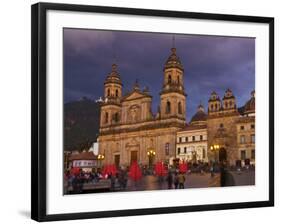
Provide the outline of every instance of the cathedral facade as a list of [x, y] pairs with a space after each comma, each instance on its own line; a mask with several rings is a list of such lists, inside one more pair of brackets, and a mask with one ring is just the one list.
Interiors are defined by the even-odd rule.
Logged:
[[176, 133], [186, 126], [186, 96], [184, 88], [184, 69], [179, 58], [176, 53], [176, 48], [172, 48], [171, 53], [164, 66], [163, 82], [163, 86], [160, 92], [160, 104], [156, 115], [152, 115], [152, 97], [149, 93], [148, 89], [141, 90], [137, 82], [136, 82], [131, 91], [127, 94], [122, 95], [122, 81], [117, 69], [116, 64], [112, 65], [112, 71], [107, 77], [104, 83], [104, 99], [101, 104], [100, 127], [98, 142], [99, 144], [99, 152], [104, 155], [104, 159], [103, 164], [112, 164], [129, 166], [134, 160], [144, 165], [151, 165], [158, 161], [167, 161], [175, 155], [176, 139]]
[[214, 161], [226, 161], [230, 165], [234, 165], [255, 164], [255, 93], [253, 90], [250, 98], [243, 107], [238, 108], [235, 97], [231, 90], [227, 88], [222, 100], [220, 98], [216, 92], [212, 92], [208, 102], [208, 112], [206, 112], [201, 104], [198, 106], [198, 110], [185, 127], [177, 133], [177, 146], [176, 157], [182, 159], [182, 160], [193, 161], [199, 160], [203, 162]]
[[184, 69], [179, 58], [176, 53], [176, 48], [172, 48], [171, 53], [164, 66], [163, 73], [163, 84], [160, 94], [160, 103], [157, 114], [153, 114], [151, 109], [152, 103], [152, 97], [147, 88], [141, 90], [137, 82], [128, 94], [122, 94], [122, 82], [121, 77], [117, 70], [117, 65], [112, 64], [112, 70], [108, 75], [104, 83], [104, 99], [101, 104], [100, 127], [98, 140], [99, 146], [99, 151], [104, 157], [103, 164], [113, 164], [127, 166], [136, 161], [143, 165], [152, 166], [155, 162], [160, 161], [170, 163], [176, 158], [187, 160], [200, 160], [204, 162], [213, 161], [226, 161], [230, 165], [236, 165], [238, 160], [243, 161], [249, 160], [253, 164], [255, 161], [255, 94], [253, 90], [250, 100], [245, 105], [239, 108], [237, 107], [236, 98], [230, 89], [226, 89], [222, 101], [216, 92], [212, 92], [208, 102], [208, 108], [206, 114], [202, 104], [199, 105], [198, 110], [189, 123], [186, 123], [186, 96], [183, 79], [184, 73]]
[[[240, 160], [243, 164], [247, 160], [254, 164], [255, 160], [254, 156], [250, 156], [249, 149], [254, 155], [255, 145], [254, 141], [250, 141], [250, 138], [254, 139], [255, 133], [255, 91], [252, 91], [250, 99], [245, 104], [245, 105], [239, 108], [237, 107], [236, 98], [230, 89], [226, 89], [222, 101], [216, 92], [212, 92], [208, 105], [208, 114], [206, 122], [207, 124], [208, 146], [209, 150], [208, 153], [208, 157], [220, 161], [224, 160], [228, 162], [229, 165], [235, 165]], [[247, 156], [241, 156], [241, 151], [243, 152], [247, 152]], [[245, 136], [245, 141], [240, 141], [241, 136]], [[252, 129], [248, 131], [248, 127], [249, 125]], [[245, 131], [247, 126], [247, 132]]]

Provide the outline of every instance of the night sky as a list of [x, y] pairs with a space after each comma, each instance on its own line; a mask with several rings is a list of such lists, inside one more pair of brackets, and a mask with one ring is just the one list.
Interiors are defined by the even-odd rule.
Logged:
[[[163, 83], [163, 67], [171, 51], [173, 44], [173, 34], [114, 31], [109, 31], [74, 29], [64, 29], [64, 103], [77, 100], [84, 96], [93, 99], [97, 99], [103, 95], [103, 84], [106, 77], [111, 70], [111, 64], [117, 63], [119, 72], [123, 83], [123, 94], [131, 90], [137, 78], [141, 88], [148, 87], [153, 98], [153, 112], [156, 112], [160, 99], [159, 93]], [[232, 90], [236, 98], [238, 106], [243, 106], [250, 97], [250, 93], [255, 87], [255, 39], [251, 38], [246, 38], [215, 36], [183, 35], [176, 34], [174, 43], [177, 50], [177, 54], [180, 58], [185, 70], [184, 75], [184, 80], [185, 90], [187, 94], [187, 120], [189, 121], [196, 111], [198, 106], [201, 101], [207, 111], [208, 100], [212, 91], [216, 91], [222, 98], [225, 91], [228, 87]]]

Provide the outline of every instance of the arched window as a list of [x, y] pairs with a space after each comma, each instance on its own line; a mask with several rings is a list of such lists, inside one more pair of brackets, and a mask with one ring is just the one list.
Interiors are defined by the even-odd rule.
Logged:
[[228, 108], [228, 102], [225, 102], [225, 108]]
[[177, 78], [177, 83], [180, 84], [180, 79], [178, 75]]
[[172, 79], [170, 74], [168, 77], [168, 83], [171, 84]]
[[109, 116], [107, 111], [105, 114], [105, 123], [108, 123], [108, 120]]
[[120, 96], [119, 95], [118, 89], [116, 89], [115, 94], [116, 97]]
[[240, 138], [240, 143], [243, 144], [245, 143], [245, 135], [241, 135]]
[[107, 89], [107, 95], [109, 98], [110, 94], [110, 89]]
[[181, 114], [182, 114], [182, 107], [181, 102], [178, 102], [178, 113]]
[[213, 104], [211, 104], [211, 111], [213, 111], [214, 107], [213, 108]]
[[169, 155], [170, 143], [166, 143], [165, 146], [165, 154], [168, 155]]
[[218, 106], [219, 105], [215, 104], [215, 110], [217, 110]]
[[115, 122], [119, 122], [119, 113], [117, 111], [114, 115], [114, 120]]
[[171, 104], [168, 100], [166, 106], [166, 114], [169, 114], [171, 111]]
[[230, 107], [232, 107], [232, 101], [230, 101], [229, 104]]

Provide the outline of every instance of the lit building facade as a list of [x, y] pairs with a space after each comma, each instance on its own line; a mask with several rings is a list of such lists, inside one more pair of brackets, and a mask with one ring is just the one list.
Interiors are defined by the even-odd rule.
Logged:
[[206, 126], [207, 115], [204, 111], [203, 105], [199, 105], [197, 112], [192, 118], [190, 122], [184, 129], [177, 132], [176, 158], [177, 158], [183, 161], [194, 162], [200, 161], [203, 162], [208, 162], [207, 149], [208, 151], [207, 138], [207, 124]]
[[208, 110], [206, 114], [203, 107], [200, 104], [196, 113], [188, 124], [186, 122], [186, 95], [184, 85], [184, 68], [179, 58], [176, 53], [176, 49], [172, 48], [163, 70], [163, 85], [160, 91], [160, 100], [157, 113], [153, 114], [151, 109], [152, 103], [152, 97], [149, 92], [148, 88], [141, 89], [137, 81], [131, 91], [124, 95], [122, 90], [123, 86], [121, 77], [117, 69], [117, 65], [112, 64], [112, 70], [108, 75], [104, 83], [104, 97], [101, 103], [100, 126], [98, 141], [99, 145], [99, 153], [104, 156], [103, 164], [112, 164], [129, 166], [134, 160], [141, 164], [150, 166], [158, 161], [171, 162], [177, 157], [183, 160], [204, 161], [202, 162], [215, 161], [225, 161], [230, 165], [235, 165], [239, 159], [244, 161], [249, 158], [252, 164], [255, 160], [255, 94], [253, 90], [250, 100], [241, 108], [237, 108], [236, 98], [230, 89], [226, 90], [222, 100], [216, 92], [212, 92], [208, 102]]
[[245, 165], [245, 161], [248, 160], [250, 164], [255, 164], [255, 92], [253, 91], [251, 95], [252, 95], [251, 99], [241, 108], [240, 109], [241, 115], [238, 120], [236, 125], [237, 131], [238, 157], [240, 161], [241, 159], [242, 165]]
[[176, 133], [186, 126], [186, 95], [184, 89], [183, 74], [184, 76], [184, 69], [179, 58], [176, 53], [176, 49], [172, 47], [171, 52], [164, 66], [163, 86], [160, 92], [160, 102], [157, 114], [153, 114], [151, 108], [152, 98], [147, 88], [141, 90], [137, 82], [136, 82], [131, 91], [127, 94], [122, 95], [122, 84], [121, 77], [117, 70], [117, 66], [113, 64], [111, 73], [107, 77], [104, 84], [104, 99], [101, 105], [100, 126], [98, 142], [99, 142], [99, 152], [104, 155], [103, 164], [113, 164], [127, 166], [136, 161], [143, 165], [149, 165], [158, 161], [167, 161], [175, 155], [176, 139]]
[[220, 98], [216, 92], [212, 92], [208, 102], [208, 113], [206, 114], [202, 105], [199, 105], [197, 112], [192, 118], [190, 122], [184, 129], [180, 130], [177, 134], [176, 157], [182, 160], [192, 161], [197, 162], [198, 160], [203, 162], [214, 161], [219, 162], [226, 161], [228, 165], [235, 165], [240, 164], [244, 166], [248, 160], [248, 164], [255, 164], [255, 92], [252, 90], [251, 97], [244, 106], [237, 108], [236, 99], [231, 90], [227, 88], [222, 100]]
[[251, 98], [243, 107], [237, 108], [236, 100], [235, 97], [229, 88], [225, 93], [222, 102], [219, 96], [214, 92], [212, 93], [208, 103], [207, 129], [208, 143], [208, 158], [215, 161], [226, 161], [230, 165], [236, 165], [237, 161], [241, 160], [243, 166], [245, 159], [251, 158], [254, 163], [255, 147], [254, 139], [255, 111], [255, 95], [254, 90], [251, 94]]

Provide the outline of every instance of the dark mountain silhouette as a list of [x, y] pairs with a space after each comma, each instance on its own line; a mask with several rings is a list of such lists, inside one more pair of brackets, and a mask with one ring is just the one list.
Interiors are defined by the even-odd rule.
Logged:
[[64, 150], [69, 151], [79, 150], [80, 151], [89, 149], [93, 142], [97, 141], [97, 137], [99, 130], [99, 125], [100, 107], [98, 103], [85, 97], [80, 100], [67, 103], [64, 104]]

